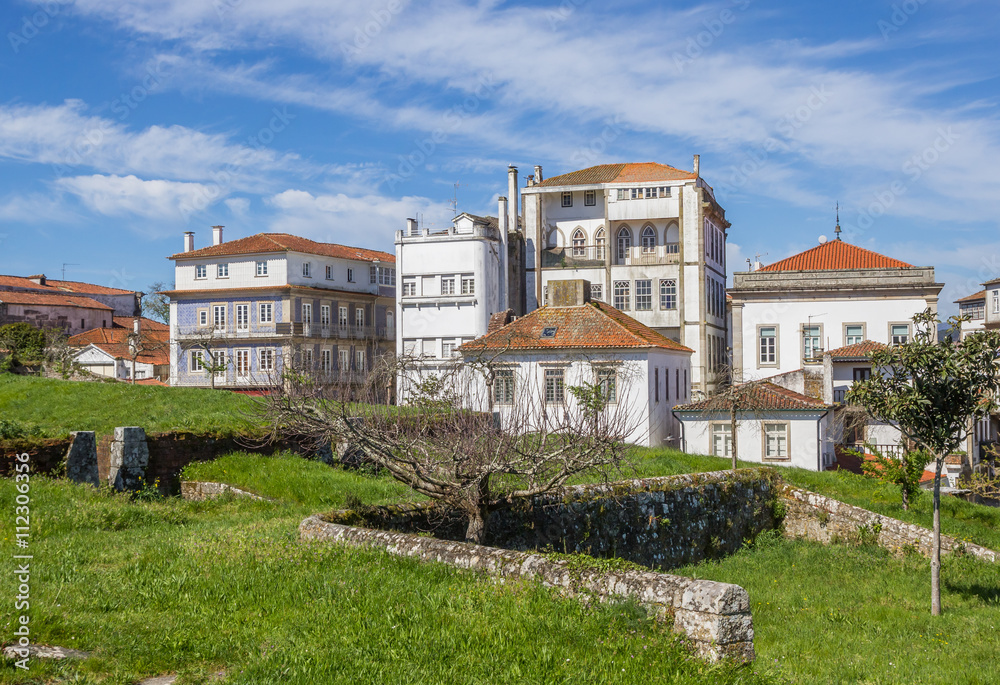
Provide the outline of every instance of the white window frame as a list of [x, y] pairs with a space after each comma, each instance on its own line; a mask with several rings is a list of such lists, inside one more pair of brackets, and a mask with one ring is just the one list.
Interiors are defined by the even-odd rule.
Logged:
[[415, 278], [406, 278], [403, 282], [402, 289], [403, 287], [402, 296], [405, 297], [414, 297], [417, 295], [417, 291], [416, 287], [417, 285]]
[[355, 307], [355, 323], [356, 327], [360, 328], [365, 325], [365, 311], [364, 307]]
[[326, 373], [332, 372], [333, 368], [333, 350], [329, 348], [323, 348], [321, 355], [321, 370]]
[[[907, 322], [890, 322], [888, 327], [889, 329], [889, 340], [891, 345], [907, 344], [912, 336], [911, 324]], [[898, 337], [894, 329], [903, 327], [906, 328], [905, 340], [897, 340]]]
[[366, 353], [364, 349], [360, 349], [355, 351], [355, 370], [363, 373], [366, 369]]
[[[762, 324], [757, 326], [757, 362], [758, 368], [763, 367], [774, 367], [778, 366], [778, 340], [779, 326], [776, 324]], [[765, 336], [763, 332], [767, 330], [773, 331], [773, 335], [769, 337], [771, 341], [770, 350], [765, 350], [764, 345]]]
[[202, 280], [207, 279], [207, 265], [201, 264], [195, 265], [195, 280]]
[[197, 310], [198, 324], [199, 327], [209, 327], [209, 310], [206, 308]]
[[259, 311], [258, 319], [258, 323], [273, 323], [273, 303], [267, 302], [261, 302], [258, 307]]
[[351, 283], [355, 283], [354, 276], [354, 269], [352, 268], [348, 268], [347, 273], [347, 281]]
[[321, 319], [320, 323], [322, 328], [329, 328], [331, 323], [331, 306], [325, 304], [320, 306], [321, 312]]
[[566, 367], [558, 366], [560, 367], [543, 367], [545, 399], [545, 405], [565, 405], [565, 379]]
[[475, 280], [474, 276], [463, 276], [461, 279], [461, 287], [463, 295], [475, 295]]
[[456, 295], [456, 277], [452, 276], [444, 277], [441, 278], [441, 295]]
[[339, 306], [338, 311], [338, 326], [341, 328], [346, 328], [349, 324], [349, 310], [348, 306]]
[[596, 206], [596, 190], [588, 190], [584, 192], [584, 206]]
[[218, 263], [217, 266], [217, 278], [223, 279], [225, 278], [229, 278], [229, 263]]
[[635, 282], [635, 311], [652, 311], [653, 307], [652, 302], [652, 279], [637, 279]]
[[250, 328], [250, 307], [249, 303], [238, 303], [234, 305], [236, 324], [236, 331], [248, 332]]
[[607, 404], [616, 404], [618, 400], [617, 391], [617, 369], [612, 366], [599, 365], [594, 367], [595, 373], [595, 382], [597, 386], [601, 388], [603, 396]]
[[206, 371], [204, 363], [204, 357], [205, 351], [200, 349], [196, 350], [191, 350], [190, 355], [190, 369], [192, 373], [203, 373]]
[[268, 265], [267, 261], [256, 261], [256, 277], [267, 277], [268, 273]]
[[659, 284], [659, 302], [661, 310], [677, 310], [677, 279], [660, 279]]
[[566, 208], [573, 206], [573, 193], [570, 191], [564, 191], [561, 195], [561, 207]]
[[613, 283], [613, 300], [612, 305], [620, 311], [629, 311], [631, 304], [631, 281], [625, 280], [615, 280]]
[[338, 370], [342, 372], [346, 372], [350, 371], [350, 351], [347, 349], [338, 349]]
[[499, 369], [494, 376], [494, 400], [495, 404], [506, 405], [513, 405], [515, 396], [515, 374], [513, 369]]
[[[790, 425], [788, 421], [761, 421], [762, 449], [762, 459], [765, 461], [790, 461]], [[781, 434], [774, 446], [773, 450], [768, 429], [773, 427], [780, 427]]]
[[590, 296], [592, 301], [603, 301], [603, 284], [597, 283], [591, 283], [591, 289]]
[[[801, 352], [803, 360], [816, 358], [816, 350], [823, 349], [822, 345], [823, 335], [823, 324], [802, 324], [800, 329], [801, 341]], [[819, 332], [814, 335], [808, 335], [814, 329]]]
[[263, 348], [259, 350], [258, 357], [258, 368], [260, 372], [271, 372], [275, 370], [275, 351], [270, 348]]
[[[710, 422], [710, 451], [713, 456], [723, 457], [728, 458], [732, 457], [732, 428], [730, 422]], [[722, 447], [723, 454], [718, 453], [717, 437], [722, 436]], [[739, 427], [737, 424], [737, 431]]]
[[225, 379], [227, 375], [228, 363], [225, 350], [216, 350], [212, 352], [213, 364], [217, 369], [222, 369], [216, 371], [215, 376], [218, 379]]
[[306, 278], [311, 278], [311, 263], [307, 261], [302, 263], [302, 276]]
[[225, 331], [227, 324], [227, 306], [217, 304], [212, 306], [212, 325], [214, 330], [219, 331]]

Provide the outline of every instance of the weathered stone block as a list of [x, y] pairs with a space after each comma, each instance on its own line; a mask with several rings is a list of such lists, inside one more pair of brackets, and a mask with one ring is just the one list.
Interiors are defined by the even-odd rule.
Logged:
[[110, 447], [110, 465], [108, 479], [109, 485], [119, 491], [133, 491], [141, 489], [149, 461], [149, 452], [144, 430], [140, 427], [115, 427], [114, 438]]
[[66, 453], [66, 476], [71, 482], [88, 484], [98, 487], [100, 483], [98, 471], [96, 436], [94, 431], [79, 431], [71, 433], [72, 441]]

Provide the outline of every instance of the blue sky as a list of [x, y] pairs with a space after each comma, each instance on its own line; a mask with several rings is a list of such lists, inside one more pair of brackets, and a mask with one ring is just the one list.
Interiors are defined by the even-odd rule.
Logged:
[[447, 225], [456, 182], [459, 211], [495, 213], [497, 195], [506, 193], [506, 165], [543, 165], [547, 176], [606, 162], [655, 161], [689, 169], [694, 153], [730, 218], [730, 269], [743, 269], [748, 255], [770, 262], [815, 245], [820, 234], [832, 236], [834, 204], [839, 201], [846, 240], [919, 265], [936, 266], [944, 303], [978, 289], [978, 282], [1000, 274], [1000, 128], [997, 62], [1000, 15], [994, 2], [965, 0], [847, 1], [836, 3], [730, 0], [715, 3], [570, 0], [527, 2], [264, 0], [89, 0], [7, 1], [0, 13], [0, 273], [59, 275], [65, 262], [66, 277], [138, 289], [173, 276], [167, 255], [180, 250], [182, 232], [195, 229], [198, 246], [210, 240], [209, 225], [225, 224], [228, 239], [263, 231], [289, 231], [317, 239], [392, 250], [393, 232], [418, 213], [429, 227]]

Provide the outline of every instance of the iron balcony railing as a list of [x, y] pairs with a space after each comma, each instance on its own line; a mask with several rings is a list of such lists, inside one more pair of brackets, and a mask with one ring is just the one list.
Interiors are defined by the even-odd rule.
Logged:
[[[608, 248], [604, 245], [572, 245], [574, 246], [550, 248], [542, 251], [542, 268], [602, 266], [605, 262]], [[621, 245], [611, 253], [613, 265], [655, 265], [679, 263], [679, 243], [668, 243], [659, 245], [643, 246]]]
[[268, 328], [244, 328], [231, 325], [196, 327], [181, 327], [178, 331], [179, 338], [203, 340], [220, 339], [279, 338], [298, 337], [331, 339], [375, 340], [395, 340], [395, 327], [356, 325], [347, 325], [292, 322], [279, 322]]

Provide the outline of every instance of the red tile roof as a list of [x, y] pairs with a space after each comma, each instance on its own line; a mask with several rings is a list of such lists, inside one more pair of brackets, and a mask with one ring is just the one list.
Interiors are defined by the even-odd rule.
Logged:
[[[691, 353], [691, 349], [667, 338], [607, 304], [599, 301], [583, 305], [570, 307], [545, 307], [536, 310], [491, 333], [462, 345], [459, 349], [464, 352], [476, 352], [484, 350], [560, 350], [586, 348], [594, 349], [609, 348], [658, 348]], [[552, 337], [541, 338], [544, 329], [556, 329]]]
[[537, 186], [543, 187], [603, 184], [614, 183], [636, 183], [683, 180], [692, 180], [697, 178], [696, 174], [663, 164], [653, 163], [629, 163], [627, 164], [607, 164], [595, 166], [546, 179]]
[[867, 360], [872, 353], [883, 350], [888, 347], [884, 344], [879, 342], [868, 340], [862, 342], [837, 348], [829, 351], [829, 353], [834, 360]]
[[[140, 329], [144, 331], [151, 331], [156, 330], [169, 331], [168, 324], [144, 317], [140, 317]], [[113, 327], [120, 328], [125, 328], [129, 330], [133, 330], [134, 317], [125, 317], [115, 316], [113, 319]]]
[[913, 265], [837, 240], [833, 240], [759, 269], [761, 271], [836, 270], [894, 268], [907, 268]]
[[284, 233], [262, 233], [187, 252], [176, 253], [169, 259], [195, 258], [247, 254], [285, 252], [290, 251], [332, 257], [373, 262], [377, 260], [381, 262], [395, 263], [395, 255], [385, 252], [330, 243], [322, 243]]
[[51, 293], [47, 292], [28, 292], [0, 291], [0, 302], [9, 304], [55, 306], [64, 306], [91, 309], [112, 310], [112, 307], [86, 297]]
[[24, 277], [5, 275], [0, 275], [0, 288], [5, 287], [10, 287], [42, 289], [46, 288], [48, 286], [42, 286], [32, 281], [28, 278]]
[[[131, 356], [128, 341], [128, 337], [131, 332], [131, 328], [102, 328], [94, 329], [69, 337], [66, 343], [71, 347], [83, 348], [93, 345], [115, 358], [130, 360]], [[139, 362], [157, 365], [166, 365], [170, 363], [169, 352], [169, 330], [147, 330], [142, 332], [143, 346], [147, 348], [140, 353], [137, 358]]]
[[153, 386], [166, 387], [170, 387], [168, 384], [156, 378], [141, 378], [139, 379], [135, 379], [134, 384], [139, 385]]
[[986, 290], [982, 290], [982, 291], [966, 296], [955, 301], [955, 303], [960, 303], [971, 302], [979, 300], [985, 300], [986, 296]]
[[[811, 411], [824, 410], [830, 408], [824, 402], [768, 382], [757, 382], [751, 384], [751, 395], [746, 401], [747, 405], [754, 408], [743, 413], [757, 413], [767, 411]], [[718, 395], [696, 402], [675, 407], [674, 412], [699, 412], [712, 411], [727, 412], [731, 410], [732, 403], [731, 399], [723, 395]]]
[[56, 289], [69, 292], [87, 294], [122, 295], [131, 295], [138, 291], [115, 288], [88, 283], [47, 279], [45, 284]]

